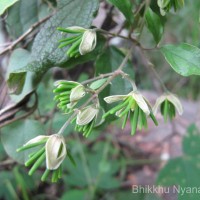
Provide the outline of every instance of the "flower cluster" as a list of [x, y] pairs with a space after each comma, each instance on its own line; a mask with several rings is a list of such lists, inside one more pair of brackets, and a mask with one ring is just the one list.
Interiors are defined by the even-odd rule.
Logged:
[[103, 99], [108, 103], [112, 103], [120, 101], [122, 102], [113, 108], [103, 115], [103, 118], [107, 118], [106, 117], [111, 114], [114, 114], [119, 117], [124, 117], [124, 122], [123, 120], [122, 128], [124, 128], [128, 119], [129, 118], [130, 118], [131, 128], [131, 135], [134, 135], [138, 126], [141, 129], [143, 127], [147, 128], [147, 116], [150, 116], [153, 121], [155, 125], [158, 125], [157, 121], [151, 110], [150, 104], [147, 101], [138, 91], [133, 91], [126, 95], [118, 95], [110, 96]]
[[57, 182], [60, 177], [61, 179], [62, 173], [62, 167], [61, 165], [67, 154], [66, 146], [64, 138], [61, 135], [57, 134], [53, 134], [55, 135], [47, 136], [41, 135], [34, 138], [29, 141], [16, 151], [19, 152], [32, 148], [39, 147], [39, 150], [29, 155], [29, 158], [27, 162], [26, 160], [25, 166], [29, 167], [29, 166], [33, 165], [32, 166], [29, 172], [29, 175], [32, 175], [38, 168], [38, 167], [42, 165], [46, 158], [46, 169], [41, 178], [42, 182], [46, 180], [50, 172], [52, 171], [52, 177], [51, 181], [53, 182]]
[[72, 109], [82, 97], [86, 94], [84, 86], [77, 82], [71, 81], [60, 80], [60, 81], [55, 82], [56, 89], [52, 90], [55, 94], [54, 101], [55, 99], [58, 103], [59, 102], [57, 106], [64, 112], [67, 113], [71, 111]]
[[73, 34], [74, 36], [69, 37], [59, 40], [60, 46], [59, 44], [59, 48], [62, 48], [66, 46], [70, 45], [72, 46], [68, 49], [67, 54], [70, 57], [77, 57], [81, 55], [84, 55], [90, 52], [95, 49], [96, 43], [96, 31], [93, 29], [86, 29], [81, 27], [75, 26], [71, 26], [73, 27], [63, 28], [60, 27], [56, 29], [62, 32]]
[[160, 109], [161, 113], [164, 117], [165, 122], [167, 122], [168, 119], [172, 120], [176, 115], [176, 110], [178, 111], [179, 115], [182, 115], [183, 111], [183, 109], [182, 105], [180, 101], [174, 94], [170, 93], [165, 93], [157, 99], [154, 107], [153, 108], [153, 113], [156, 114], [160, 106]]

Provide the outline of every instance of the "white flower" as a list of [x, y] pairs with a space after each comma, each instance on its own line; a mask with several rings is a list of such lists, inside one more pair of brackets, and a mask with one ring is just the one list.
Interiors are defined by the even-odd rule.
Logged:
[[157, 99], [155, 104], [153, 108], [153, 113], [156, 114], [158, 110], [158, 109], [162, 103], [166, 100], [167, 100], [172, 103], [175, 107], [179, 114], [180, 115], [182, 115], [183, 111], [183, 109], [182, 105], [180, 101], [174, 94], [170, 93], [166, 93], [164, 94]]
[[40, 135], [30, 140], [25, 144], [22, 146], [25, 146], [36, 143], [42, 142], [45, 141], [43, 142], [48, 141], [46, 140], [50, 137], [45, 135], [44, 135]]
[[[147, 100], [137, 91], [132, 92], [134, 91], [131, 92], [127, 95], [116, 95], [105, 97], [104, 99], [107, 103], [111, 103], [119, 101], [122, 101], [128, 98], [128, 97], [132, 97], [143, 112], [147, 115], [151, 114], [150, 113], [150, 110], [148, 104], [147, 105]], [[132, 107], [132, 110], [134, 110], [134, 107]]]
[[96, 31], [92, 29], [87, 29], [77, 26], [71, 26], [73, 27], [68, 27], [67, 29], [79, 32], [83, 32], [83, 34], [81, 42], [79, 46], [79, 51], [81, 55], [84, 55], [90, 52], [95, 48], [96, 44], [97, 37], [96, 35]]
[[58, 168], [65, 158], [67, 154], [66, 148], [65, 141], [62, 135], [56, 134], [49, 136], [41, 135], [34, 138], [27, 142], [23, 147], [24, 148], [26, 148], [26, 146], [35, 145], [36, 146], [40, 145], [40, 141], [42, 143], [47, 143], [45, 144], [46, 160], [46, 165], [47, 169], [54, 170]]
[[63, 136], [58, 134], [54, 134], [54, 135], [49, 136], [49, 138], [46, 143], [45, 149], [46, 151], [46, 165], [47, 169], [54, 170], [58, 168], [61, 164], [65, 158], [67, 154], [65, 141]]
[[70, 95], [70, 102], [67, 106], [68, 108], [72, 108], [78, 101], [79, 100], [84, 96], [85, 96], [86, 92], [85, 91], [85, 87], [83, 85], [79, 84], [79, 85], [72, 89]]
[[85, 96], [86, 93], [85, 88], [82, 84], [73, 81], [59, 80], [60, 81], [56, 81], [54, 84], [56, 87], [56, 89], [54, 89], [54, 93], [56, 93], [55, 98], [55, 100], [59, 102], [58, 105], [58, 107], [62, 110], [67, 113], [71, 111], [71, 107], [72, 109], [84, 95]]
[[95, 118], [96, 118], [97, 115], [99, 111], [99, 109], [98, 109], [93, 106], [88, 106], [79, 111], [79, 114], [78, 112], [76, 123], [81, 126], [88, 124]]
[[85, 31], [82, 37], [82, 40], [79, 47], [79, 51], [81, 55], [84, 55], [92, 51], [96, 46], [96, 39], [97, 41], [96, 35], [96, 31], [91, 29], [89, 29]]

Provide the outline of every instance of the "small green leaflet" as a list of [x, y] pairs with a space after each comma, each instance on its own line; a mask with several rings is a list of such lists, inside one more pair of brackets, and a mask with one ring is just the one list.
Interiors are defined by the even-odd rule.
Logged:
[[183, 76], [198, 75], [200, 75], [200, 50], [198, 47], [190, 45], [191, 44], [181, 43], [183, 44], [175, 45], [166, 45], [162, 47], [161, 46], [161, 51], [164, 56], [166, 60], [175, 71], [179, 74]]
[[102, 86], [107, 80], [107, 78], [104, 78], [93, 82], [90, 86], [91, 89], [95, 90]]
[[131, 0], [106, 0], [110, 3], [117, 7], [123, 14], [129, 23], [133, 23], [134, 19], [132, 9], [133, 5], [134, 4], [129, 1]]
[[147, 27], [152, 34], [156, 43], [159, 43], [160, 39], [161, 40], [163, 33], [163, 25], [159, 16], [150, 9], [152, 8], [148, 8], [145, 14], [145, 18], [147, 26]]

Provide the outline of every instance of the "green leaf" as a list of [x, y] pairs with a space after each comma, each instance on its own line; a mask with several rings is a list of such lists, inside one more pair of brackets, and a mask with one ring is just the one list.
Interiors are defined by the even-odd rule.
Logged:
[[167, 61], [174, 70], [178, 73], [183, 76], [198, 75], [200, 75], [200, 50], [198, 47], [190, 45], [191, 44], [182, 43], [184, 44], [174, 45], [166, 45], [161, 48], [161, 51]]
[[[65, 27], [74, 26], [74, 25], [83, 27], [87, 28], [91, 25], [93, 17], [96, 12], [98, 8], [98, 0], [92, 0], [94, 1], [86, 0], [73, 0], [75, 1], [67, 0], [62, 0], [58, 5], [59, 10], [54, 16], [49, 19], [41, 30], [37, 35], [33, 43], [32, 52], [31, 56], [33, 61], [29, 63], [26, 67], [22, 68], [19, 70], [10, 74], [10, 76], [8, 80], [8, 84], [12, 86], [16, 84], [15, 92], [20, 93], [23, 87], [22, 81], [18, 86], [17, 82], [22, 76], [26, 75], [27, 71], [33, 72], [35, 77], [35, 86], [39, 82], [46, 71], [52, 67], [56, 66], [67, 67], [74, 65], [78, 61], [74, 62], [74, 60], [68, 58], [65, 53], [69, 47], [61, 48], [63, 49], [58, 48], [58, 41], [70, 34], [63, 34], [55, 29], [58, 27]], [[93, 52], [89, 56], [89, 54], [80, 57], [80, 60], [83, 61], [90, 59]], [[79, 58], [76, 59], [79, 60]]]
[[27, 120], [23, 121], [19, 121], [12, 123], [12, 124], [1, 129], [1, 141], [4, 147], [4, 148], [8, 155], [18, 162], [24, 164], [27, 159], [28, 159], [28, 155], [35, 150], [28, 150], [20, 153], [16, 152], [16, 149], [20, 147], [31, 139], [39, 135], [45, 135], [45, 131], [42, 124], [41, 125], [38, 121], [32, 120]]
[[[76, 167], [71, 163], [70, 162], [66, 163], [66, 167], [69, 173], [67, 177], [65, 178], [64, 176], [64, 182], [72, 186], [76, 186], [83, 187], [89, 186], [91, 184], [88, 179], [88, 175], [86, 172], [87, 169], [89, 173], [93, 184], [96, 184], [98, 188], [103, 189], [107, 189], [118, 188], [120, 184], [119, 180], [115, 177], [116, 172], [119, 170], [119, 161], [117, 160], [112, 160], [112, 162], [109, 162], [109, 160], [104, 158], [105, 154], [104, 156], [102, 149], [104, 149], [108, 144], [101, 142], [102, 143], [98, 143], [99, 148], [94, 150], [94, 151], [87, 152], [86, 156], [87, 160], [85, 161], [81, 160], [81, 158], [76, 154], [81, 152], [84, 149], [80, 148], [80, 143], [77, 143], [73, 144], [73, 148], [71, 148], [71, 151], [76, 162]], [[94, 162], [96, 166], [95, 168], [94, 166]], [[106, 165], [106, 169], [105, 171], [105, 167]], [[86, 153], [85, 150], [84, 153]], [[104, 168], [103, 170], [101, 169]]]
[[19, 0], [1, 0], [0, 3], [0, 15], [2, 15], [8, 7], [12, 6], [12, 5], [18, 1]]
[[133, 12], [132, 13], [133, 3], [130, 2], [130, 0], [106, 0], [110, 3], [117, 7], [123, 14], [128, 21], [129, 23], [133, 23], [134, 19]]
[[35, 23], [45, 17], [50, 14], [50, 10], [47, 5], [40, 0], [28, 0], [30, 1], [24, 0], [20, 0], [13, 6], [8, 10], [8, 15], [6, 19], [6, 28], [8, 32], [10, 37], [12, 37], [14, 39], [18, 38], [20, 36], [26, 31]]
[[65, 192], [61, 198], [61, 200], [73, 200], [71, 199], [83, 200], [87, 199], [88, 192], [87, 190], [83, 190], [73, 189], [74, 190], [70, 190], [66, 192]]
[[102, 86], [107, 80], [107, 78], [104, 78], [93, 82], [90, 86], [91, 89], [95, 90]]
[[[114, 71], [119, 67], [125, 56], [124, 55], [121, 51], [116, 48], [112, 46], [112, 47], [107, 48], [101, 56], [99, 56], [98, 60], [97, 60], [95, 65], [96, 69], [96, 76], [97, 76], [101, 74], [112, 72]], [[129, 82], [126, 79], [122, 79], [121, 76], [120, 76], [115, 78], [112, 82], [113, 83], [109, 85], [100, 93], [99, 97], [101, 106], [104, 108], [105, 112], [106, 112], [111, 109], [114, 105], [114, 104], [111, 105], [106, 103], [103, 99], [105, 97], [112, 95], [116, 95], [127, 94], [131, 91], [132, 87]], [[128, 74], [129, 74], [132, 79], [134, 79], [134, 72], [133, 67], [130, 61], [128, 61], [128, 62], [123, 70]], [[114, 117], [109, 117], [108, 116], [109, 120], [115, 119]]]
[[[195, 188], [193, 187], [199, 188], [200, 186], [199, 178], [200, 174], [200, 149], [199, 145], [200, 137], [200, 133], [194, 125], [188, 128], [188, 134], [184, 137], [183, 142], [183, 147], [184, 155], [180, 157], [170, 160], [162, 170], [161, 170], [157, 179], [157, 184], [164, 186], [175, 186], [173, 185], [179, 186], [183, 189], [188, 188]], [[199, 193], [191, 192], [187, 192], [183, 193], [179, 192], [178, 195], [178, 199], [181, 200], [194, 199], [198, 199], [199, 197]]]
[[145, 18], [147, 25], [147, 27], [152, 34], [156, 43], [159, 43], [160, 39], [161, 40], [163, 33], [163, 25], [159, 16], [150, 9], [152, 8], [148, 8], [145, 14]]
[[17, 191], [16, 193], [15, 189], [17, 186], [16, 182], [11, 172], [7, 171], [4, 171], [0, 172], [0, 198], [7, 200], [14, 199], [19, 199], [17, 195]]
[[[11, 95], [11, 99], [16, 102], [17, 102], [21, 101], [24, 97], [33, 91], [33, 79], [31, 71], [30, 73], [29, 71], [25, 77], [25, 73], [21, 73], [21, 79], [19, 80], [17, 79], [16, 81], [16, 77], [12, 75], [11, 75], [10, 79], [12, 84], [8, 86], [12, 94], [13, 93], [18, 93], [16, 85], [19, 84], [23, 85], [24, 84], [25, 86], [22, 91], [20, 95]], [[20, 68], [25, 66], [27, 63], [31, 61], [30, 52], [24, 49], [17, 49], [13, 51], [10, 58], [8, 67], [7, 76], [14, 71], [20, 69]]]

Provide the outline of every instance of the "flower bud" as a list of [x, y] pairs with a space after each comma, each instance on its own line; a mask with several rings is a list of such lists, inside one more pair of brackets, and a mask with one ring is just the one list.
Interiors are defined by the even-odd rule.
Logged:
[[170, 93], [165, 93], [157, 99], [155, 104], [153, 108], [153, 113], [156, 114], [160, 106], [161, 113], [164, 117], [166, 122], [168, 117], [169, 116], [171, 120], [175, 117], [176, 111], [175, 113], [175, 108], [178, 111], [179, 115], [182, 115], [183, 111], [183, 109], [182, 105], [180, 101], [174, 94]]
[[77, 57], [81, 55], [84, 55], [90, 52], [95, 48], [97, 39], [96, 32], [94, 29], [86, 29], [81, 27], [75, 26], [71, 26], [73, 27], [64, 28], [60, 28], [59, 26], [58, 30], [67, 33], [74, 34], [74, 36], [69, 37], [59, 40], [60, 43], [59, 48], [62, 48], [66, 46], [71, 45], [69, 49], [67, 51], [67, 55], [70, 57]]
[[[93, 128], [94, 127], [103, 123], [103, 120], [98, 119], [103, 117], [102, 116], [102, 113], [105, 113], [99, 108], [98, 108], [94, 105], [90, 105], [80, 110], [77, 116], [76, 123], [75, 131], [76, 130], [80, 132], [83, 132], [83, 135], [87, 137], [88, 137], [91, 132]], [[100, 114], [101, 116], [99, 116]]]
[[96, 46], [96, 31], [91, 29], [87, 29], [89, 30], [86, 30], [82, 37], [82, 39], [81, 43], [79, 47], [79, 51], [81, 55], [84, 55], [92, 51]]
[[46, 151], [46, 165], [47, 169], [54, 170], [58, 168], [61, 164], [65, 158], [67, 154], [66, 148], [65, 141], [63, 137], [63, 136], [57, 134], [53, 134], [55, 135], [50, 136], [46, 143], [45, 149]]
[[56, 93], [54, 100], [58, 101], [58, 105], [57, 105], [60, 109], [66, 113], [67, 113], [73, 110], [72, 109], [85, 94], [86, 94], [84, 86], [77, 82], [71, 81], [59, 80], [61, 81], [56, 81], [54, 85], [57, 87], [53, 92]]

